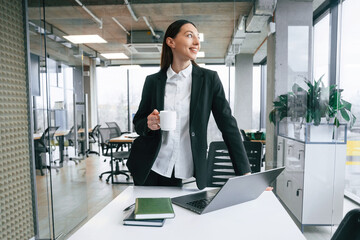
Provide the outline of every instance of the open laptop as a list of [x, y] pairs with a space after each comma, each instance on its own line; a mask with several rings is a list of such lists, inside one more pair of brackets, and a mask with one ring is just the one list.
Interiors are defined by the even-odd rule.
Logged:
[[206, 213], [234, 205], [253, 200], [260, 196], [265, 190], [277, 177], [286, 167], [282, 167], [266, 171], [255, 173], [250, 175], [246, 175], [229, 178], [225, 184], [220, 189], [216, 189], [172, 198], [172, 203], [200, 214]]

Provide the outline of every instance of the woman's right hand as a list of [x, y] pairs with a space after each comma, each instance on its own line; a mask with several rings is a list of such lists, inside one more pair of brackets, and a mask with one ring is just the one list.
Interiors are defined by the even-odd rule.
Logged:
[[147, 117], [147, 124], [149, 129], [155, 131], [155, 130], [159, 130], [160, 128], [160, 117], [159, 113], [157, 109], [153, 109], [155, 110]]

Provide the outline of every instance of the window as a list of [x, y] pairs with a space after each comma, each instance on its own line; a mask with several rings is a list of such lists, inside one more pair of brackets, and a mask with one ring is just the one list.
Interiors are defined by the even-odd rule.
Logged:
[[98, 109], [99, 123], [104, 127], [106, 126], [106, 122], [116, 122], [119, 126], [122, 131], [126, 131], [128, 127], [128, 120], [127, 87], [127, 72], [126, 68], [122, 67], [97, 67], [97, 71], [98, 101]]
[[[229, 84], [230, 82], [230, 86], [234, 86], [235, 72], [235, 67], [230, 67], [230, 72], [228, 67], [224, 65], [206, 65], [205, 68], [212, 70], [217, 72], [222, 83], [225, 92], [225, 96], [229, 102], [229, 93], [230, 95], [230, 105], [232, 110], [232, 114], [233, 114], [234, 98], [233, 99], [234, 93], [234, 87], [229, 88]], [[208, 144], [213, 141], [223, 141], [222, 135], [218, 128], [217, 127], [216, 123], [212, 114], [211, 113], [208, 128], [208, 134], [207, 138]]]
[[352, 112], [357, 118], [354, 128], [348, 130], [347, 145], [346, 169], [345, 176], [345, 194], [360, 203], [360, 184], [359, 177], [360, 155], [359, 151], [357, 150], [360, 146], [360, 83], [359, 79], [360, 73], [360, 29], [353, 24], [359, 22], [360, 18], [358, 14], [360, 10], [360, 1], [356, 0], [347, 0], [343, 2], [342, 14], [341, 37], [341, 45], [340, 49], [341, 53], [340, 58], [340, 80], [339, 84], [341, 89], [345, 89], [342, 93], [344, 99], [352, 103]]
[[327, 15], [314, 25], [314, 75], [314, 79], [317, 80], [322, 76], [324, 76], [322, 80], [326, 87], [329, 83], [329, 66], [330, 34], [330, 17], [328, 13]]
[[159, 71], [160, 67], [133, 67], [129, 69], [129, 92], [130, 114], [130, 130], [133, 130], [132, 123], [133, 117], [137, 111], [141, 100], [141, 96], [146, 76], [153, 74]]

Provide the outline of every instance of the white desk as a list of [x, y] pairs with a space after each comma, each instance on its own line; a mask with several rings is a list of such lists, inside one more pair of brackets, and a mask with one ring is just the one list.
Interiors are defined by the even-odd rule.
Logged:
[[174, 219], [167, 219], [163, 227], [152, 227], [124, 226], [122, 222], [124, 216], [123, 209], [133, 203], [136, 197], [173, 197], [197, 191], [193, 188], [188, 187], [183, 189], [172, 187], [136, 187], [130, 186], [69, 238], [71, 240], [81, 240], [118, 239], [132, 239], [136, 240], [145, 239], [150, 240], [154, 239], [159, 240], [190, 240], [194, 239], [199, 240], [242, 239], [275, 240], [295, 240], [300, 239], [305, 240], [305, 238], [272, 192], [264, 192], [258, 199], [202, 215], [197, 214], [182, 208], [174, 205], [174, 209], [176, 216]]

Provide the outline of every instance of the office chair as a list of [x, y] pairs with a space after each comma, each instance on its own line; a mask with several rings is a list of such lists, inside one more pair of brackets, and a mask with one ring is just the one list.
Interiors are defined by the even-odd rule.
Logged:
[[[75, 128], [76, 127], [72, 126], [66, 138], [68, 142], [68, 146], [70, 146], [74, 147], [75, 145]], [[67, 158], [71, 161], [75, 162], [76, 165], [77, 163], [84, 159], [76, 157], [73, 157]], [[84, 146], [85, 142], [85, 138], [78, 137], [80, 138], [77, 139], [81, 146]], [[80, 155], [80, 152], [77, 154]], [[79, 127], [78, 128], [79, 130]]]
[[[50, 159], [50, 165], [43, 165], [41, 154], [44, 153], [49, 153], [52, 151], [51, 146], [51, 142], [54, 141], [54, 137], [56, 130], [60, 127], [48, 127], [43, 133], [40, 139], [36, 141], [35, 142], [35, 163], [36, 169], [39, 169], [42, 176], [44, 175], [43, 168], [46, 168], [50, 170], [53, 168], [58, 172], [58, 167], [52, 167], [51, 165], [52, 159]], [[49, 156], [53, 157], [51, 155], [51, 154]]]
[[244, 146], [248, 157], [252, 173], [260, 172], [261, 170], [263, 150], [263, 146], [261, 142], [255, 142], [247, 141], [243, 141]]
[[[99, 129], [101, 125], [97, 124], [99, 125], [97, 125], [93, 128], [91, 132], [89, 132], [89, 149], [87, 151], [88, 154], [98, 154], [96, 155], [100, 156], [100, 153], [96, 151], [90, 150], [90, 144], [93, 144], [99, 142]], [[98, 144], [99, 148], [100, 150], [100, 144]]]
[[[108, 183], [111, 177], [115, 175], [119, 175], [122, 174], [126, 176], [126, 180], [129, 180], [130, 176], [124, 171], [120, 170], [119, 166], [119, 162], [125, 160], [123, 159], [128, 159], [130, 152], [128, 151], [120, 151], [118, 152], [113, 152], [113, 159], [110, 160], [110, 164], [113, 164], [114, 160], [115, 162], [115, 170], [111, 171], [107, 171], [100, 174], [99, 176], [100, 180], [104, 174], [109, 174], [109, 175], [106, 180], [107, 184]], [[110, 146], [109, 141], [111, 138], [111, 128], [99, 128], [99, 130], [101, 142], [102, 155], [104, 156], [111, 157], [111, 144]]]
[[115, 136], [114, 137], [122, 136], [120, 135], [127, 133], [131, 133], [129, 132], [122, 132], [120, 128], [116, 122], [107, 122], [105, 123], [109, 126], [108, 127], [112, 129], [112, 134], [116, 135], [115, 134], [117, 135]]
[[[116, 122], [106, 122], [111, 132], [111, 134], [110, 138], [115, 138], [121, 136], [122, 134], [131, 133], [129, 132], [122, 132], [120, 128]], [[129, 150], [129, 144], [122, 144], [118, 146], [117, 147], [116, 151], [118, 151], [121, 146], [121, 151], [125, 150], [123, 148], [125, 145]], [[123, 164], [124, 166], [124, 161]]]
[[348, 212], [341, 222], [331, 239], [332, 240], [359, 240], [360, 238], [360, 208], [358, 208], [352, 210]]
[[230, 158], [228, 150], [226, 144], [222, 141], [215, 142], [211, 142], [209, 147], [208, 158], [208, 180], [207, 187], [220, 187], [225, 184], [228, 178], [234, 177], [235, 173], [232, 162]]
[[[232, 162], [230, 158], [228, 150], [226, 145], [222, 140], [217, 142], [211, 142], [209, 147], [208, 158], [208, 180], [207, 187], [220, 187], [225, 184], [228, 178], [235, 177], [235, 173]], [[259, 172], [261, 168], [262, 148], [262, 144], [258, 142], [249, 142], [243, 141], [244, 145], [249, 161], [252, 173]]]

